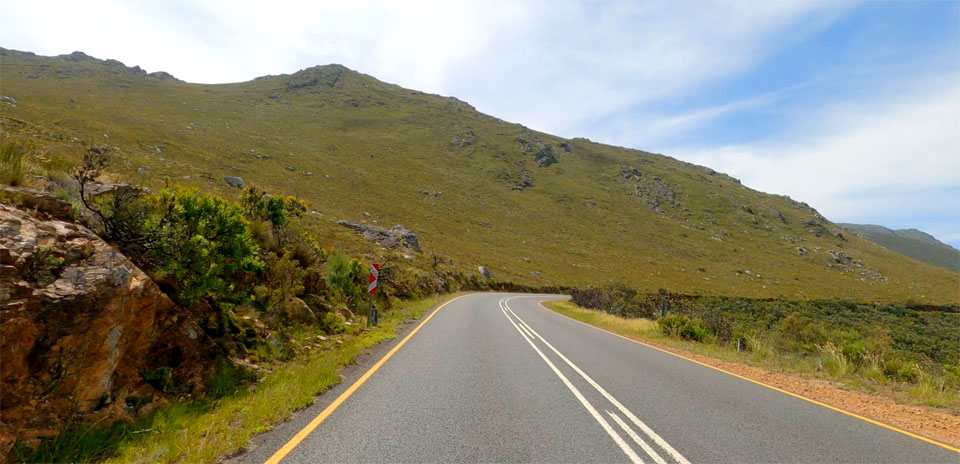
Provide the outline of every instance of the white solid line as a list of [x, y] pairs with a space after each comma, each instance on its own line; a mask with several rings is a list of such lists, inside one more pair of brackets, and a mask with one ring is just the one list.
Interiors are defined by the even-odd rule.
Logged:
[[[663, 449], [680, 464], [689, 464], [691, 463], [655, 432], [618, 401], [609, 393], [590, 377], [555, 348], [538, 333], [531, 328], [530, 329], [541, 341], [599, 392], [649, 437]], [[509, 308], [508, 301], [513, 298], [508, 298], [503, 301], [502, 306], [521, 322], [529, 326]]]
[[662, 457], [657, 454], [655, 450], [651, 447], [639, 436], [616, 414], [610, 411], [604, 411], [645, 451], [645, 452], [659, 464], [666, 464]]
[[529, 330], [529, 329], [522, 324], [519, 324], [519, 327], [525, 332], [526, 332], [529, 337], [534, 339], [536, 338]]
[[577, 388], [558, 369], [510, 317], [504, 309], [505, 303], [501, 302], [501, 310], [505, 316], [521, 335], [548, 365], [600, 425], [628, 457], [632, 463], [639, 464], [643, 464], [642, 460], [624, 440], [585, 398]]

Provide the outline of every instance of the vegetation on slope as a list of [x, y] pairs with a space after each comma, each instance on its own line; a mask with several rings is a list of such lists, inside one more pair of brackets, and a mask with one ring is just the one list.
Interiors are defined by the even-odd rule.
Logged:
[[889, 250], [932, 265], [960, 273], [960, 251], [937, 240], [932, 236], [916, 229], [906, 229], [894, 230], [878, 225], [864, 225], [844, 223], [836, 224]]
[[532, 284], [582, 285], [621, 282], [650, 293], [663, 287], [681, 293], [757, 297], [783, 295], [797, 299], [840, 297], [864, 301], [958, 302], [959, 275], [899, 256], [841, 229], [801, 202], [751, 190], [728, 176], [664, 156], [594, 143], [584, 139], [565, 140], [480, 114], [464, 102], [396, 87], [336, 65], [309, 68], [291, 75], [269, 76], [238, 84], [202, 85], [185, 83], [77, 53], [52, 59], [3, 49], [0, 61], [4, 93], [17, 103], [0, 103], [0, 126], [6, 135], [43, 148], [43, 163], [78, 163], [75, 153], [80, 140], [117, 147], [124, 157], [112, 173], [154, 189], [164, 188], [164, 178], [232, 199], [239, 193], [222, 178], [235, 175], [266, 190], [305, 199], [318, 213], [304, 215], [305, 226], [318, 240], [341, 244], [356, 254], [368, 247], [354, 233], [335, 224], [339, 218], [405, 226], [416, 231], [430, 250], [451, 257], [461, 271], [485, 265], [497, 279]]
[[[397, 255], [401, 252], [383, 249], [367, 254], [363, 262], [317, 240], [300, 223], [308, 205], [292, 196], [270, 195], [255, 187], [247, 187], [236, 202], [188, 188], [169, 186], [151, 193], [117, 184], [102, 184], [97, 181], [115, 153], [107, 146], [92, 146], [82, 155], [82, 162], [68, 174], [52, 170], [43, 175], [26, 177], [74, 204], [73, 216], [122, 252], [151, 277], [177, 305], [178, 317], [193, 318], [219, 348], [203, 359], [218, 368], [198, 380], [182, 369], [183, 355], [159, 354], [135, 368], [157, 395], [117, 397], [133, 418], [140, 414], [151, 431], [161, 426], [167, 433], [160, 438], [184, 444], [192, 452], [200, 448], [206, 461], [243, 444], [232, 440], [209, 448], [202, 439], [197, 445], [182, 437], [183, 431], [217, 419], [216, 406], [220, 401], [234, 402], [243, 414], [255, 414], [255, 427], [247, 423], [240, 432], [229, 426], [222, 433], [240, 440], [282, 418], [318, 391], [336, 382], [336, 368], [351, 361], [359, 349], [392, 334], [393, 325], [412, 314], [387, 310], [384, 329], [365, 330], [367, 259], [381, 263], [382, 290], [373, 297], [381, 311], [396, 307], [401, 300], [467, 289], [504, 288], [502, 283], [474, 278], [455, 271], [443, 258], [422, 269]], [[82, 414], [72, 412], [48, 426], [55, 433], [63, 422], [72, 422], [60, 437], [43, 439], [27, 430], [17, 434], [13, 450], [3, 459], [36, 460], [70, 460], [111, 455], [120, 441], [136, 438], [130, 424], [115, 424], [116, 417], [93, 424], [85, 422]], [[322, 367], [322, 383], [310, 383], [317, 375], [292, 370], [296, 383], [249, 397], [253, 404], [240, 403], [236, 396], [274, 369], [274, 362], [292, 360], [316, 347], [331, 349], [345, 342], [349, 348], [313, 357], [311, 362]], [[65, 260], [45, 249], [27, 263], [24, 278], [55, 280]], [[34, 151], [0, 140], [3, 151], [36, 156]], [[168, 448], [170, 461], [181, 459], [181, 448]], [[4, 192], [3, 202], [18, 205], [18, 197]], [[275, 401], [288, 399], [292, 404], [278, 409]], [[12, 348], [29, 351], [37, 347], [29, 345]], [[188, 463], [198, 457], [188, 454]], [[42, 377], [46, 372], [29, 372]], [[171, 400], [174, 406], [161, 406]]]

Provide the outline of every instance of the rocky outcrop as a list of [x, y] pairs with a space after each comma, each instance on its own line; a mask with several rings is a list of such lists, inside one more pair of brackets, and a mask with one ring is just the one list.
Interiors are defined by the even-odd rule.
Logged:
[[627, 180], [638, 180], [638, 181], [642, 179], [642, 172], [638, 169], [634, 167], [626, 166], [621, 166], [620, 171], [621, 177]]
[[524, 190], [535, 185], [532, 175], [529, 170], [523, 169], [520, 174], [519, 179], [517, 184], [514, 188], [514, 190]]
[[6, 204], [0, 204], [0, 379], [3, 394], [0, 398], [0, 456], [7, 455], [15, 441], [36, 442], [40, 437], [56, 435], [66, 420], [78, 419], [106, 424], [131, 417], [162, 402], [161, 391], [174, 385], [180, 391], [201, 392], [212, 373], [220, 350], [195, 322], [195, 318], [176, 306], [151, 279], [127, 258], [82, 225], [53, 218], [41, 212], [31, 212]]
[[539, 167], [547, 167], [558, 162], [553, 150], [553, 146], [542, 142], [537, 136], [531, 135], [518, 137], [517, 140], [520, 145], [521, 150], [524, 154], [533, 155], [535, 164]]
[[663, 206], [679, 207], [676, 197], [676, 193], [669, 184], [658, 176], [654, 176], [649, 181], [645, 181], [636, 185], [636, 194], [644, 200], [645, 206], [657, 213], [662, 213]]
[[390, 229], [383, 228], [360, 223], [356, 223], [344, 220], [339, 220], [338, 224], [356, 231], [362, 234], [365, 239], [371, 241], [389, 249], [402, 249], [420, 252], [419, 242], [416, 234], [410, 230], [400, 225], [396, 225]]
[[468, 128], [464, 131], [462, 131], [454, 135], [451, 141], [451, 143], [459, 147], [460, 148], [464, 148], [475, 143], [477, 139], [477, 135], [473, 130]]

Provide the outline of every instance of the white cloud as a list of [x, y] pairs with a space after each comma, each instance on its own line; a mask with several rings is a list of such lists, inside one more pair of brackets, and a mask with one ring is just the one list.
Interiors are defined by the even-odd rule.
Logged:
[[673, 156], [720, 170], [741, 179], [745, 185], [763, 191], [784, 194], [809, 203], [827, 217], [840, 222], [880, 222], [893, 227], [907, 227], [922, 221], [931, 233], [946, 240], [954, 240], [960, 231], [960, 137], [960, 86], [953, 75], [942, 79], [925, 80], [906, 94], [894, 99], [838, 103], [797, 113], [795, 124], [804, 128], [788, 136], [741, 145], [714, 147], [677, 147], [669, 151]]
[[0, 44], [44, 54], [57, 54], [80, 50], [101, 58], [112, 58], [153, 71], [164, 70], [191, 82], [222, 82], [248, 80], [261, 75], [288, 72], [313, 65], [337, 62], [386, 81], [421, 90], [458, 96], [490, 114], [546, 131], [574, 137], [590, 121], [645, 101], [679, 95], [696, 85], [746, 69], [785, 42], [817, 28], [850, 8], [851, 3], [786, 1], [658, 2], [617, 1], [598, 3], [563, 1], [508, 2], [276, 1], [265, 6], [263, 2], [216, 0], [195, 3], [181, 0], [134, 2], [111, 1], [59, 2], [0, 0], [5, 19], [0, 32]]

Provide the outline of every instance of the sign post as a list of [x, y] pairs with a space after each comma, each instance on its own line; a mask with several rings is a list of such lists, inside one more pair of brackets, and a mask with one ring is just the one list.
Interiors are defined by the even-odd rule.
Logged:
[[378, 325], [378, 314], [376, 309], [373, 304], [373, 294], [376, 293], [378, 287], [379, 271], [379, 265], [375, 263], [371, 264], [368, 288], [369, 300], [369, 306], [367, 322], [367, 327]]

